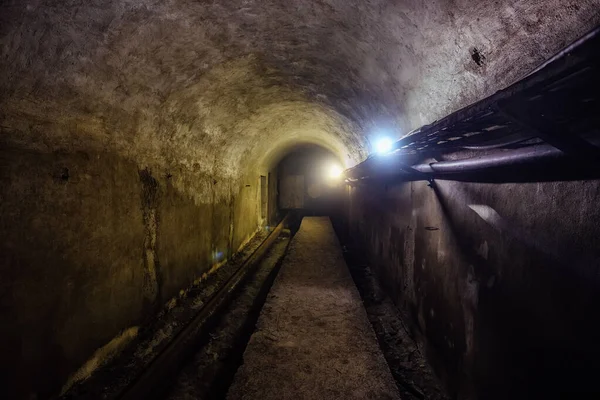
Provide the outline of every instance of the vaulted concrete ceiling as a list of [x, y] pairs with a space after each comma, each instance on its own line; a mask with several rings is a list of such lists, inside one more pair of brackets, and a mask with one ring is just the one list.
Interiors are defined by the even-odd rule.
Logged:
[[367, 156], [370, 138], [382, 129], [398, 137], [510, 84], [600, 21], [599, 0], [494, 1], [450, 0], [427, 1], [345, 0], [228, 0], [213, 1], [171, 0], [111, 0], [77, 1], [31, 0], [4, 2], [0, 14], [1, 61], [0, 98], [2, 141], [43, 150], [115, 150], [143, 165], [158, 166], [180, 165], [192, 170], [234, 177], [253, 165], [272, 163], [297, 143], [317, 143], [333, 151], [349, 166]]

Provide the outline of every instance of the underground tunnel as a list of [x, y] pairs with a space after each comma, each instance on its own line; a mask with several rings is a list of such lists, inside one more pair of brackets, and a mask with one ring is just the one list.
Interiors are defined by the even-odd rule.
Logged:
[[600, 0], [436, 0], [286, 0], [174, 0], [8, 1], [0, 3], [0, 336], [3, 357], [0, 396], [7, 399], [193, 399], [525, 399], [598, 398], [600, 306], [600, 103]]

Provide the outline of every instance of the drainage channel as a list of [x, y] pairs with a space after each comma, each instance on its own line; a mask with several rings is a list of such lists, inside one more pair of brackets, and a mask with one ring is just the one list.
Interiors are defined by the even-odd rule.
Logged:
[[198, 295], [189, 296], [166, 315], [159, 315], [156, 320], [147, 327], [144, 338], [128, 347], [118, 358], [103, 366], [85, 381], [78, 384], [62, 396], [61, 400], [76, 399], [164, 399], [193, 398], [212, 399], [223, 398], [239, 364], [269, 290], [277, 274], [297, 223], [293, 217], [287, 217], [257, 246], [245, 252], [243, 259], [219, 270], [230, 270], [227, 277], [223, 276], [205, 288], [193, 289]]
[[448, 400], [449, 398], [441, 383], [428, 363], [403, 320], [402, 315], [391, 299], [385, 292], [369, 265], [364, 249], [359, 244], [354, 242], [347, 233], [348, 229], [343, 220], [339, 218], [332, 218], [333, 225], [343, 250], [344, 257], [352, 278], [360, 293], [369, 320], [375, 332], [380, 347], [389, 366], [403, 400]]
[[205, 305], [191, 323], [169, 343], [168, 347], [158, 355], [155, 359], [119, 398], [123, 400], [154, 399], [161, 398], [163, 393], [168, 390], [170, 382], [177, 378], [177, 373], [189, 358], [191, 350], [202, 347], [215, 331], [217, 325], [227, 313], [232, 300], [236, 294], [246, 286], [250, 275], [259, 266], [264, 266], [261, 262], [264, 256], [271, 248], [272, 244], [279, 240], [285, 222], [285, 218], [262, 244]]
[[[173, 383], [178, 382], [174, 394], [182, 387], [181, 391], [189, 390], [192, 386], [200, 393], [193, 398], [221, 398], [226, 388], [223, 384], [234, 377], [236, 361], [241, 359], [245, 346], [252, 332], [267, 293], [275, 277], [289, 241], [290, 231], [283, 228], [286, 223], [286, 217], [263, 243], [217, 292], [192, 321], [146, 369], [118, 399], [124, 400], [155, 399], [169, 398]], [[190, 373], [207, 375], [193, 379], [185, 377]], [[194, 366], [188, 365], [190, 358], [196, 352]], [[206, 356], [210, 357], [203, 362], [199, 361]], [[183, 375], [178, 374], [183, 369]], [[214, 353], [217, 349], [220, 353]]]
[[238, 367], [242, 362], [243, 353], [252, 334], [270, 288], [278, 272], [290, 240], [289, 231], [279, 236], [257, 267], [249, 274], [244, 285], [235, 293], [228, 306], [220, 314], [206, 342], [181, 371], [164, 399], [173, 400], [204, 399], [224, 399]]

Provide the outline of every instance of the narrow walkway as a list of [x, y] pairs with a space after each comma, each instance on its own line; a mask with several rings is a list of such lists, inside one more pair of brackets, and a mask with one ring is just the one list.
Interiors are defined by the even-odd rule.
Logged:
[[244, 364], [239, 368], [227, 399], [232, 400], [363, 399], [383, 400], [400, 398], [397, 388], [380, 349], [356, 288], [345, 264], [338, 241], [328, 217], [306, 217], [302, 222], [300, 229], [292, 241], [279, 274], [270, 292], [252, 337], [244, 354]]

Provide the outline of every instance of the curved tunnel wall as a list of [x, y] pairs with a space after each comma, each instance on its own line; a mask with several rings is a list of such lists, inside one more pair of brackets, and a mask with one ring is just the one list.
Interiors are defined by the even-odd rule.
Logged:
[[508, 85], [599, 21], [596, 1], [388, 1], [218, 1], [99, 1], [92, 4], [37, 0], [26, 2], [3, 2], [0, 11], [0, 129], [2, 221], [2, 308], [2, 339], [9, 349], [5, 387], [16, 397], [54, 393], [71, 373], [122, 329], [142, 322], [157, 305], [203, 274], [213, 263], [216, 249], [232, 254], [260, 225], [257, 182], [285, 152], [302, 143], [315, 143], [335, 153], [348, 167], [365, 158], [373, 135], [384, 128], [397, 137]]

